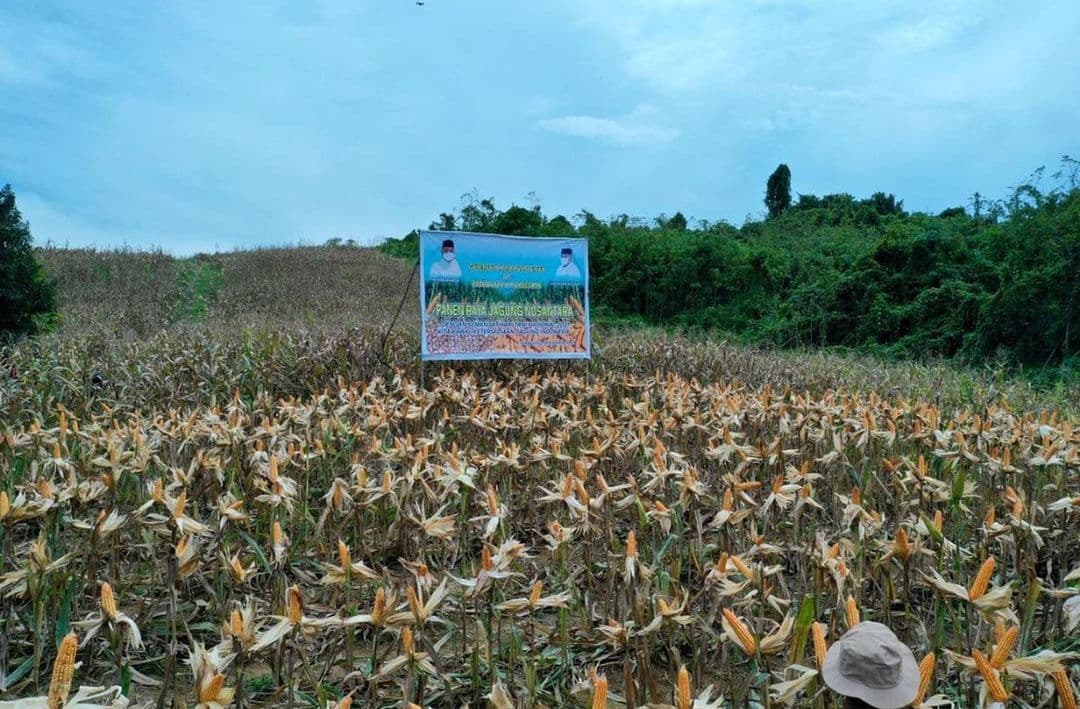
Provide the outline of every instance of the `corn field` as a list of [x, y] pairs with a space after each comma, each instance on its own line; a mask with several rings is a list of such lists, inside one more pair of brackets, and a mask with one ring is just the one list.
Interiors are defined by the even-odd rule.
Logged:
[[[516, 366], [499, 375], [479, 367], [429, 371], [422, 387], [411, 371], [378, 369], [301, 396], [242, 391], [181, 406], [168, 396], [133, 407], [59, 396], [38, 398], [10, 387], [0, 446], [0, 697], [24, 706], [165, 706], [675, 707], [838, 706], [817, 675], [827, 645], [862, 619], [887, 623], [922, 661], [922, 706], [1073, 706], [1080, 649], [1080, 429], [1060, 414], [1014, 410], [1002, 400], [972, 410], [868, 391], [806, 390], [598, 367], [588, 370]], [[216, 387], [241, 376], [219, 371]]]

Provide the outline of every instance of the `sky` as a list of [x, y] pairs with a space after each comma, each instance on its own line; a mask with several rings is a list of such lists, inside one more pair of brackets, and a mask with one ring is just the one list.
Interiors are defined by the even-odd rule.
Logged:
[[967, 0], [869, 2], [781, 0], [425, 0], [348, 0], [228, 2], [6, 0], [0, 26], [0, 184], [10, 181], [37, 242], [71, 246], [158, 248], [178, 254], [351, 238], [368, 244], [424, 226], [474, 192], [503, 206], [542, 204], [545, 213], [654, 216], [680, 211], [692, 220], [742, 222], [763, 215], [764, 182], [780, 161], [790, 166], [794, 193], [896, 193], [908, 209], [932, 212], [967, 203], [974, 192], [999, 198], [1041, 165], [1056, 166], [1063, 153], [1080, 157], [1080, 2], [1048, 0], [1026, 4]]

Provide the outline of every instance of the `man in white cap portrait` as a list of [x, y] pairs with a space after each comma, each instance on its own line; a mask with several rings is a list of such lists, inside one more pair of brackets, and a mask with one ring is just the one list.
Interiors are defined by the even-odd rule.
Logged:
[[864, 620], [849, 630], [829, 648], [821, 671], [826, 686], [845, 698], [845, 708], [902, 709], [911, 705], [917, 695], [920, 682], [919, 667], [912, 652], [886, 625]]
[[429, 277], [433, 280], [460, 280], [462, 274], [460, 266], [456, 259], [454, 240], [447, 239], [442, 242], [441, 254], [441, 258], [432, 265], [429, 271]]
[[555, 279], [559, 281], [576, 281], [581, 279], [581, 272], [579, 268], [573, 260], [572, 248], [568, 247], [561, 248], [560, 261], [560, 265], [556, 272]]

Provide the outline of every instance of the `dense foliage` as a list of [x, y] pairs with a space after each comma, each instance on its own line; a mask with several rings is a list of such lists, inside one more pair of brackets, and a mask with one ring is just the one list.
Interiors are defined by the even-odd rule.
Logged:
[[[839, 346], [903, 357], [952, 356], [974, 362], [996, 359], [1064, 375], [1075, 374], [1080, 356], [1080, 198], [1075, 161], [1066, 158], [1053, 187], [1040, 190], [1041, 170], [1004, 201], [987, 201], [977, 194], [969, 209], [953, 208], [936, 215], [907, 212], [894, 194], [877, 193], [865, 200], [842, 194], [820, 196], [804, 195], [772, 219], [746, 222], [741, 228], [722, 222], [687, 228], [685, 219], [634, 220], [624, 215], [604, 220], [584, 210], [573, 220], [514, 205], [500, 212], [491, 201], [468, 197], [458, 215], [443, 214], [431, 228], [523, 235], [581, 235], [590, 239], [591, 300], [597, 314], [737, 333], [744, 340], [791, 346]], [[384, 243], [383, 250], [399, 256], [416, 258], [416, 233]]]
[[791, 174], [789, 167], [781, 163], [770, 176], [767, 182], [765, 204], [768, 210], [768, 216], [772, 218], [777, 217], [789, 208], [791, 204], [791, 188], [790, 184]]
[[30, 229], [28, 224], [17, 208], [14, 193], [9, 184], [0, 189], [0, 336], [30, 333], [41, 328], [55, 308], [55, 286], [47, 280], [32, 250]]

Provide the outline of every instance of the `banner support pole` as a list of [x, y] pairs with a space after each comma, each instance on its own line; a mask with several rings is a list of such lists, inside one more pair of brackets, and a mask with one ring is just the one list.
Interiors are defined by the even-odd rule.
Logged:
[[[401, 300], [393, 318], [383, 336], [379, 351], [381, 360], [384, 365], [392, 369], [392, 367], [386, 360], [386, 348], [389, 336], [399, 317], [401, 311], [408, 296], [413, 278], [417, 273], [419, 267], [420, 261], [418, 257], [414, 264], [413, 268], [407, 281]], [[422, 376], [422, 359], [421, 361], [421, 378]]]

